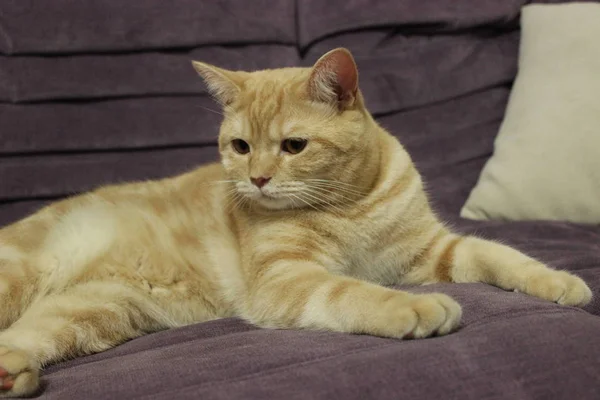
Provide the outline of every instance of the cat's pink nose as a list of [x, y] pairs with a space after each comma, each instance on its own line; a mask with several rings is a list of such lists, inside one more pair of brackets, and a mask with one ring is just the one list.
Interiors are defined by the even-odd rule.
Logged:
[[267, 184], [271, 179], [271, 177], [263, 177], [253, 178], [251, 177], [250, 179], [253, 184], [259, 188], [261, 188]]

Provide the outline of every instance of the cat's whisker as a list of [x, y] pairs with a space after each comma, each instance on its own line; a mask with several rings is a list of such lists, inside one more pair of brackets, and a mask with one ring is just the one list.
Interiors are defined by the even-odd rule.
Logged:
[[339, 187], [335, 185], [326, 183], [322, 183], [316, 182], [318, 183], [313, 183], [306, 186], [310, 187], [324, 189], [339, 191], [345, 193], [349, 195], [360, 196], [364, 196], [367, 194], [343, 187]]
[[227, 200], [227, 202], [226, 206], [230, 206], [233, 201], [239, 196], [241, 196], [241, 194], [233, 192], [231, 193], [227, 193], [225, 196]]
[[238, 196], [236, 201], [235, 202], [234, 207], [240, 209], [238, 208], [242, 208], [246, 205], [251, 202], [251, 198], [250, 198], [245, 194], [241, 192], [238, 192], [239, 196]]
[[292, 210], [296, 209], [297, 207], [296, 200], [295, 198], [291, 196], [286, 194], [285, 197], [289, 200], [291, 201], [291, 206]]
[[216, 110], [211, 109], [200, 105], [196, 105], [196, 107], [197, 107], [204, 110], [220, 115], [224, 117], [225, 115], [223, 113]]
[[226, 201], [224, 205], [224, 209], [227, 210], [229, 210], [231, 205], [232, 205], [233, 199], [236, 197], [230, 198], [232, 197], [226, 197]]
[[207, 182], [197, 183], [196, 185], [197, 187], [214, 186], [220, 183], [213, 181], [209, 181]]
[[235, 187], [230, 187], [226, 192], [226, 194], [230, 194], [235, 193], [240, 191]]
[[316, 179], [307, 179], [306, 182], [308, 182], [313, 183], [311, 184], [318, 183], [324, 185], [331, 185], [337, 187], [343, 187], [356, 192], [358, 194], [367, 195], [368, 193], [361, 190], [356, 190], [359, 189], [363, 189], [362, 187], [355, 185], [339, 181], [334, 180]]
[[227, 202], [225, 205], [225, 209], [228, 209], [236, 204], [238, 200], [244, 196], [236, 190], [232, 190], [225, 195], [227, 200]]
[[241, 195], [237, 197], [236, 198], [232, 204], [231, 207], [234, 209], [239, 209], [240, 207], [240, 206], [244, 200], [244, 196], [241, 196]]
[[246, 205], [250, 203], [250, 199], [248, 197], [244, 196], [241, 203], [239, 207], [242, 208], [246, 206]]
[[295, 194], [291, 194], [289, 195], [296, 199], [297, 199], [312, 208], [316, 210], [316, 211], [320, 211], [318, 208], [309, 202], [305, 200], [300, 196], [294, 195]]
[[245, 196], [241, 195], [238, 197], [237, 198], [232, 206], [236, 209], [240, 209], [247, 199]]
[[362, 189], [362, 187], [354, 184], [348, 183], [342, 181], [326, 179], [322, 179], [310, 178], [311, 179], [307, 179], [304, 181], [313, 182], [319, 182], [335, 184], [342, 186], [344, 186], [358, 189]]
[[219, 181], [214, 181], [210, 183], [213, 184], [219, 184], [232, 183], [236, 183], [240, 181], [238, 180], [217, 180]]
[[235, 189], [231, 189], [225, 193], [224, 194], [225, 197], [228, 198], [236, 194], [236, 190]]
[[312, 186], [325, 187], [340, 190], [342, 190], [349, 193], [352, 193], [363, 196], [367, 195], [369, 193], [367, 193], [353, 189], [343, 186], [338, 185], [333, 183], [317, 182], [313, 182], [309, 184]]
[[[315, 187], [310, 187], [307, 189], [311, 190], [311, 192], [324, 196], [328, 199], [332, 201], [336, 200], [339, 198], [349, 203], [354, 203], [358, 201], [358, 199], [351, 198], [339, 193], [334, 193], [327, 191], [325, 191], [326, 189]], [[342, 203], [339, 200], [338, 203]]]
[[328, 205], [341, 213], [345, 212], [340, 208], [334, 204], [323, 198], [323, 196], [319, 197], [315, 195], [319, 193], [311, 194], [310, 192], [304, 191], [303, 190], [302, 195], [307, 196], [317, 201], [318, 202], [324, 203]]
[[347, 201], [344, 201], [338, 197], [338, 198], [333, 197], [317, 191], [311, 191], [310, 193], [315, 196], [321, 198], [322, 202], [330, 206], [335, 207], [341, 212], [344, 212], [341, 207], [350, 203], [351, 203], [351, 200]]
[[231, 107], [227, 106], [228, 105], [219, 104], [223, 110], [229, 111], [231, 115], [227, 116], [222, 112], [205, 107], [200, 105], [195, 106], [199, 108], [216, 114], [220, 115], [225, 118], [230, 118], [239, 122], [242, 121], [240, 117], [234, 113], [232, 111]]

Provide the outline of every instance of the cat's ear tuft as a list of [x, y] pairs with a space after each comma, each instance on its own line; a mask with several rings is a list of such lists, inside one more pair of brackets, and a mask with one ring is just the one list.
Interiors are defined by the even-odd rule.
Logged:
[[192, 65], [205, 82], [211, 94], [215, 97], [217, 101], [224, 105], [230, 104], [235, 100], [236, 96], [240, 93], [243, 82], [243, 74], [245, 73], [231, 71], [216, 67], [212, 65], [196, 61], [192, 61]]
[[309, 93], [313, 100], [337, 104], [340, 109], [344, 109], [352, 106], [356, 99], [358, 88], [358, 70], [353, 57], [349, 50], [342, 48], [338, 48], [328, 52], [319, 59], [313, 67], [308, 86]]

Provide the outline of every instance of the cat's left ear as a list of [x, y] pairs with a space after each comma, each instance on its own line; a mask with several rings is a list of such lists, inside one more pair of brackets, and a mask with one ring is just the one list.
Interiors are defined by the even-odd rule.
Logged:
[[315, 100], [335, 104], [342, 110], [352, 106], [356, 100], [358, 88], [358, 70], [353, 57], [349, 50], [342, 48], [338, 48], [328, 52], [317, 61], [314, 66], [308, 84], [309, 95]]
[[207, 85], [210, 92], [221, 104], [226, 105], [231, 104], [239, 94], [245, 78], [245, 72], [231, 71], [198, 61], [191, 61], [194, 68], [204, 80]]

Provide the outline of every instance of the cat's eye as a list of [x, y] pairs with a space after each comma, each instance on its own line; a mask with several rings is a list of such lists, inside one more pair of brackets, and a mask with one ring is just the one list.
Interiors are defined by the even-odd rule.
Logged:
[[297, 154], [304, 150], [308, 142], [308, 141], [304, 139], [294, 138], [289, 138], [291, 139], [287, 139], [282, 142], [282, 151], [292, 154]]
[[248, 143], [241, 139], [235, 139], [231, 142], [233, 149], [238, 153], [243, 155], [249, 153], [250, 151], [250, 147]]

